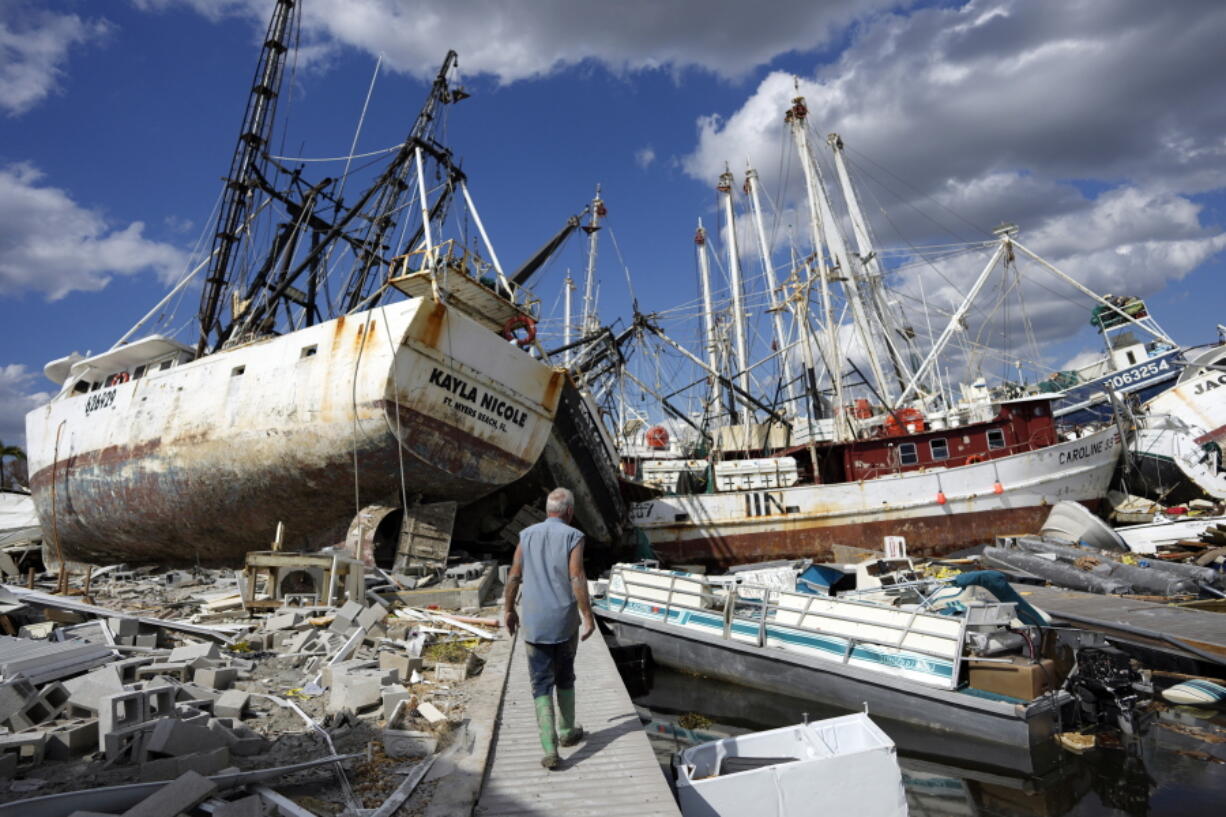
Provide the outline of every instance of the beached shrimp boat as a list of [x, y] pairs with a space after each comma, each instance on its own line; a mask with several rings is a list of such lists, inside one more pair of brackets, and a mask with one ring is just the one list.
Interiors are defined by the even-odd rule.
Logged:
[[[985, 422], [831, 444], [817, 450], [822, 461], [816, 481], [801, 482], [794, 468], [780, 480], [773, 469], [766, 479], [758, 474], [720, 482], [718, 465], [711, 492], [668, 495], [631, 505], [631, 516], [661, 558], [679, 564], [700, 563], [721, 566], [783, 558], [829, 559], [836, 543], [879, 550], [885, 535], [904, 536], [913, 555], [938, 555], [987, 541], [1002, 533], [1036, 533], [1056, 501], [1073, 500], [1092, 508], [1104, 497], [1123, 446], [1114, 426], [1068, 441], [1056, 436], [1049, 397], [1029, 397], [1000, 403]], [[803, 446], [793, 453], [799, 459], [810, 455]]]
[[[534, 301], [498, 263], [468, 192], [465, 177], [431, 132], [440, 107], [467, 96], [451, 84], [456, 54], [449, 53], [408, 136], [373, 183], [346, 203], [332, 178], [313, 186], [265, 150], [273, 141], [275, 103], [300, 4], [278, 0], [270, 23], [222, 202], [212, 254], [196, 270], [207, 269], [198, 317], [201, 335], [193, 346], [157, 334], [126, 343], [139, 326], [104, 353], [53, 360], [44, 370], [61, 391], [26, 417], [32, 496], [44, 530], [69, 558], [215, 562], [240, 559], [247, 550], [267, 547], [280, 520], [289, 548], [338, 543], [357, 508], [376, 501], [474, 501], [526, 475], [543, 454], [565, 384], [565, 373], [544, 363], [534, 341]], [[478, 229], [488, 263], [471, 247], [446, 240], [449, 209], [458, 202]], [[188, 276], [150, 313], [153, 317], [192, 277]]]

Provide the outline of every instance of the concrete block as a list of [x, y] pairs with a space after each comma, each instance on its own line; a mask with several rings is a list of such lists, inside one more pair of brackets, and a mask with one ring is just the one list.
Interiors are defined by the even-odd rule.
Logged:
[[355, 620], [356, 624], [369, 632], [374, 628], [381, 625], [386, 621], [387, 615], [387, 611], [376, 604], [366, 608], [359, 614]]
[[134, 637], [140, 634], [140, 622], [133, 618], [124, 618], [112, 617], [107, 620], [113, 634], [117, 637]]
[[143, 692], [135, 691], [101, 696], [98, 717], [98, 725], [100, 741], [99, 750], [106, 750], [105, 739], [107, 735], [136, 726], [148, 720], [147, 698]]
[[147, 656], [138, 656], [113, 662], [105, 667], [114, 670], [122, 682], [130, 682], [135, 680], [137, 672], [140, 668], [154, 663], [154, 658]]
[[190, 771], [181, 775], [171, 783], [123, 813], [123, 817], [173, 817], [181, 813], [190, 811], [217, 791], [217, 785], [197, 772]]
[[189, 771], [194, 771], [202, 775], [214, 775], [231, 764], [231, 751], [225, 746], [201, 752], [198, 752], [176, 758], [180, 775]]
[[198, 658], [213, 659], [219, 659], [222, 655], [221, 650], [217, 650], [217, 645], [210, 642], [202, 642], [198, 644], [186, 644], [170, 650], [170, 655], [167, 660], [177, 665], [179, 661], [190, 662]]
[[419, 657], [412, 657], [404, 653], [392, 651], [381, 651], [379, 655], [379, 666], [384, 669], [396, 671], [399, 682], [404, 683], [409, 679], [414, 671], [423, 671], [423, 659]]
[[411, 693], [403, 686], [398, 684], [382, 688], [381, 694], [384, 720], [390, 719], [398, 702], [410, 699]]
[[140, 647], [155, 648], [158, 646], [158, 633], [138, 634], [132, 640], [132, 645]]
[[250, 756], [260, 754], [268, 750], [270, 744], [268, 740], [240, 722], [230, 718], [214, 718], [209, 721], [208, 728], [224, 740], [232, 756]]
[[326, 687], [332, 687], [335, 676], [346, 674], [350, 672], [372, 668], [375, 666], [375, 662], [361, 659], [352, 659], [347, 661], [342, 661], [332, 665], [325, 665], [321, 672], [321, 684]]
[[44, 759], [46, 743], [46, 733], [41, 730], [32, 730], [25, 732], [0, 736], [0, 755], [6, 755], [11, 754], [16, 756], [18, 767], [39, 765]]
[[175, 679], [181, 682], [186, 682], [191, 680], [190, 676], [193, 670], [188, 662], [161, 663], [151, 664], [139, 667], [136, 671], [136, 678], [140, 680], [151, 679], [159, 675], [164, 675]]
[[128, 728], [99, 735], [105, 757], [108, 763], [113, 764], [129, 762], [140, 762], [144, 760], [146, 743], [152, 731], [160, 721], [148, 721]]
[[12, 715], [24, 709], [30, 701], [37, 697], [38, 693], [34, 686], [22, 676], [17, 676], [0, 684], [0, 721], [6, 720]]
[[291, 629], [295, 627], [302, 622], [303, 618], [297, 613], [290, 612], [273, 616], [265, 620], [260, 629], [266, 632], [272, 632]]
[[250, 796], [218, 805], [213, 813], [213, 817], [265, 817], [264, 800], [258, 795], [250, 795]]
[[224, 690], [232, 687], [238, 676], [238, 670], [230, 667], [218, 667], [216, 668], [202, 668], [195, 671], [193, 682], [197, 685], [218, 690]]
[[214, 704], [213, 711], [214, 716], [230, 718], [241, 719], [249, 701], [249, 694], [238, 690], [228, 690], [221, 695]]
[[221, 693], [213, 689], [209, 688], [193, 683], [180, 685], [176, 698], [181, 702], [206, 700], [211, 702], [216, 700]]
[[316, 631], [312, 629], [299, 632], [287, 640], [284, 645], [286, 652], [291, 653], [297, 653], [306, 651], [317, 639], [318, 635]]
[[57, 723], [47, 731], [46, 756], [52, 759], [70, 759], [96, 750], [99, 744], [98, 721], [95, 717], [87, 720], [76, 720]]
[[168, 718], [158, 721], [145, 746], [145, 751], [151, 758], [157, 756], [180, 756], [202, 751], [215, 749], [226, 745], [225, 738], [206, 726], [184, 723], [176, 719]]
[[256, 666], [255, 662], [251, 660], [238, 658], [229, 658], [229, 666], [237, 670], [240, 674], [252, 672]]
[[332, 713], [343, 711], [357, 712], [363, 709], [377, 705], [381, 702], [381, 672], [377, 670], [368, 670], [334, 675], [325, 711]]
[[175, 699], [177, 692], [177, 686], [165, 686], [142, 690], [145, 695], [147, 716], [151, 719], [157, 717], [175, 717]]
[[351, 600], [349, 600], [336, 611], [336, 618], [355, 622], [365, 608], [364, 604]]

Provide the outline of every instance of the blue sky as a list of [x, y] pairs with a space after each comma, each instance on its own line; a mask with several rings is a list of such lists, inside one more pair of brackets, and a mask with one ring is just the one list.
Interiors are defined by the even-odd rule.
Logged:
[[[881, 246], [894, 247], [981, 239], [1002, 219], [1023, 225], [1021, 239], [1097, 290], [1144, 294], [1162, 325], [1183, 343], [1211, 341], [1226, 298], [1226, 152], [1220, 44], [1226, 32], [1226, 11], [1219, 4], [1102, 2], [898, 4], [883, 0], [829, 4], [778, 2], [765, 7], [734, 2], [509, 4], [304, 0], [304, 50], [288, 105], [291, 157], [346, 154], [377, 56], [385, 58], [358, 151], [388, 147], [403, 139], [446, 48], [456, 48], [471, 98], [449, 112], [447, 140], [462, 158], [474, 197], [504, 265], [513, 268], [585, 204], [599, 182], [610, 213], [600, 252], [601, 312], [606, 321], [630, 314], [623, 262], [644, 310], [667, 309], [697, 296], [692, 234], [698, 217], [719, 232], [714, 184], [726, 160], [739, 180], [750, 158], [779, 209], [772, 238], [782, 254], [790, 233], [803, 235], [795, 170], [781, 120], [797, 76], [818, 133], [842, 132]], [[104, 350], [152, 305], [190, 263], [227, 169], [270, 2], [263, 0], [116, 0], [112, 2], [8, 2], [0, 16], [0, 439], [21, 439], [23, 414], [53, 386], [40, 375], [44, 362], [72, 351]], [[1081, 306], [1039, 288], [1028, 297], [1042, 354], [1055, 367], [1093, 346]], [[582, 243], [574, 240], [532, 283], [552, 315], [566, 268], [582, 274]], [[952, 297], [983, 260], [971, 255], [951, 261], [928, 295]], [[190, 343], [197, 293], [190, 291], [174, 319]], [[742, 241], [746, 272], [758, 269], [756, 253]], [[903, 287], [914, 285], [914, 265], [896, 273]], [[691, 320], [674, 327], [683, 340], [697, 331]]]

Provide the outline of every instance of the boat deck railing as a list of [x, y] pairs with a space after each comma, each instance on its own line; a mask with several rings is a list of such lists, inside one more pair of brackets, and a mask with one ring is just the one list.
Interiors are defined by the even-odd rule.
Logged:
[[[768, 628], [782, 628], [795, 632], [836, 638], [846, 642], [840, 662], [848, 665], [860, 646], [951, 662], [951, 672], [944, 685], [952, 689], [958, 685], [966, 630], [966, 618], [932, 614], [919, 609], [905, 610], [864, 601], [839, 599], [750, 584], [728, 587], [724, 593], [714, 593], [705, 579], [691, 574], [618, 566], [611, 572], [609, 609], [624, 614], [632, 603], [646, 604], [668, 624], [680, 612], [723, 613], [722, 639], [748, 641], [746, 632], [736, 632], [737, 621], [757, 626], [751, 643], [765, 648], [772, 634]], [[739, 593], [743, 588], [760, 597], [746, 599]], [[756, 608], [755, 612], [743, 615], [737, 609]]]

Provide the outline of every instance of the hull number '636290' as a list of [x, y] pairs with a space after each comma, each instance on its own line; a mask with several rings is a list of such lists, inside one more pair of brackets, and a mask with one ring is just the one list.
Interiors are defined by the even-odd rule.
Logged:
[[114, 402], [116, 394], [116, 389], [111, 389], [89, 395], [85, 405], [85, 413], [87, 416], [93, 412], [100, 409], [110, 407]]

